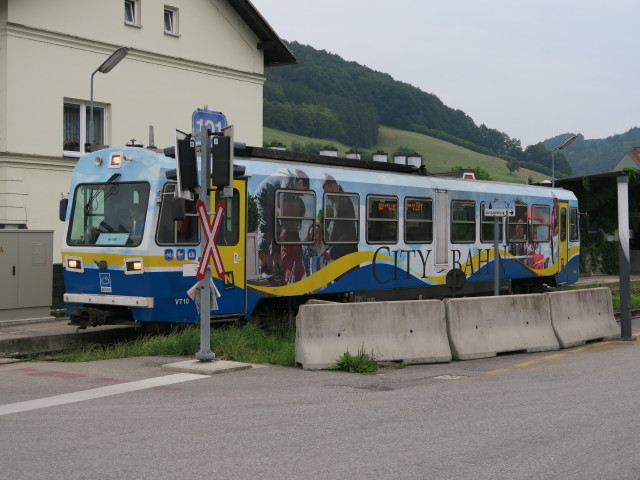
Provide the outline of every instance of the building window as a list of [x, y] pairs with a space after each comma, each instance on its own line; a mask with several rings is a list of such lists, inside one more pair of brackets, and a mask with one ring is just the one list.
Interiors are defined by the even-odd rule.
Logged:
[[172, 35], [178, 35], [178, 10], [174, 8], [169, 7], [165, 7], [164, 12], [164, 33]]
[[[85, 102], [64, 102], [63, 119], [63, 150], [66, 155], [72, 156], [86, 153], [86, 144], [89, 140], [90, 118], [90, 104]], [[106, 114], [106, 110], [104, 106], [98, 106], [94, 105], [93, 113], [94, 121], [93, 138], [90, 143], [97, 145], [105, 145]]]
[[140, 5], [139, 0], [125, 0], [124, 5], [124, 12], [125, 24], [136, 26], [140, 26]]

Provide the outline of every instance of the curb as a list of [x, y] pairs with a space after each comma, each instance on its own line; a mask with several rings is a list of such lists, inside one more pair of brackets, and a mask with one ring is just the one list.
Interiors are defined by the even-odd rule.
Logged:
[[46, 353], [74, 349], [93, 343], [105, 343], [121, 341], [125, 339], [135, 338], [141, 332], [133, 326], [119, 326], [102, 330], [76, 333], [71, 326], [69, 333], [59, 332], [50, 333], [26, 332], [5, 335], [10, 338], [0, 339], [0, 355], [7, 356], [17, 356]]

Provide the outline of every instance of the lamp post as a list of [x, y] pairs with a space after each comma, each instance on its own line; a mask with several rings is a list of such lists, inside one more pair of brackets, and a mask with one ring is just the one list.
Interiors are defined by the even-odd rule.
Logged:
[[93, 72], [91, 76], [90, 99], [90, 112], [89, 137], [85, 145], [85, 151], [90, 151], [90, 147], [94, 134], [94, 111], [93, 88], [94, 75], [99, 72], [105, 74], [111, 71], [129, 52], [129, 47], [120, 47], [114, 52]]
[[552, 187], [555, 187], [555, 159], [554, 154], [556, 150], [563, 150], [571, 144], [577, 139], [577, 135], [574, 135], [568, 139], [560, 145], [556, 147], [551, 151], [552, 155]]

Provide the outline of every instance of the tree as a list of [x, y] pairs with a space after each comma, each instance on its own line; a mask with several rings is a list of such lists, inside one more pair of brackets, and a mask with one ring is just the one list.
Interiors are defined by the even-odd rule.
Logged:
[[520, 163], [516, 158], [512, 158], [511, 160], [507, 162], [507, 167], [509, 171], [510, 174], [513, 174], [515, 172], [520, 170]]

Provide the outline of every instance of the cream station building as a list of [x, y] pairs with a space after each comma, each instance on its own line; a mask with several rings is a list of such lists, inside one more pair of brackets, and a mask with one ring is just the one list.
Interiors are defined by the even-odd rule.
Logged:
[[0, 0], [0, 229], [54, 230], [54, 263], [58, 263], [62, 224], [58, 218], [59, 199], [68, 193], [71, 172], [88, 139], [92, 73], [121, 45], [129, 48], [129, 54], [108, 73], [97, 72], [93, 77], [94, 137], [90, 143], [115, 146], [127, 144], [133, 139], [146, 146], [149, 142], [149, 127], [153, 125], [155, 146], [162, 147], [174, 145], [175, 129], [191, 132], [192, 113], [200, 107], [222, 112], [234, 127], [236, 139], [254, 145], [262, 145], [264, 67], [296, 63], [295, 57], [251, 3], [246, 0], [37, 0]]

